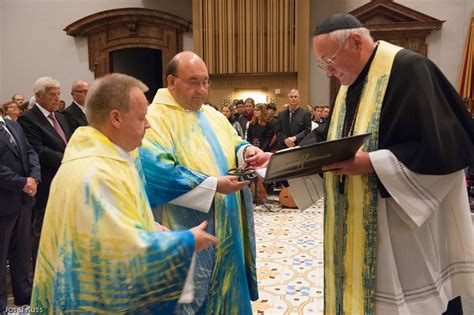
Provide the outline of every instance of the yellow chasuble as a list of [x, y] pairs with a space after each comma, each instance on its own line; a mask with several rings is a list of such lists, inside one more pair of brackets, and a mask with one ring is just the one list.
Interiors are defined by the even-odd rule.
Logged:
[[182, 290], [194, 250], [194, 237], [190, 231], [155, 233], [153, 216], [144, 191], [130, 155], [116, 146], [99, 131], [91, 127], [82, 127], [77, 129], [68, 144], [60, 167], [52, 183], [44, 221], [36, 268], [31, 305], [39, 313], [59, 314], [63, 313], [156, 314], [172, 314]]
[[219, 243], [196, 254], [196, 271], [194, 277], [196, 291], [193, 303], [176, 312], [183, 314], [251, 314], [251, 300], [258, 299], [255, 262], [255, 239], [253, 219], [252, 197], [242, 198], [249, 192], [248, 187], [241, 192], [229, 194], [216, 193], [211, 195], [209, 205], [206, 209], [197, 206], [201, 201], [197, 197], [184, 204], [175, 202], [175, 199], [191, 192], [209, 177], [225, 176], [228, 169], [236, 167], [238, 150], [249, 143], [239, 137], [227, 118], [210, 106], [204, 105], [197, 111], [185, 110], [173, 97], [168, 89], [159, 89], [149, 109], [147, 118], [151, 126], [146, 132], [139, 156], [148, 199], [159, 221], [173, 230], [194, 227], [206, 219], [208, 222], [207, 231], [219, 238]]
[[[325, 184], [325, 233], [324, 237], [325, 277], [325, 314], [373, 314], [375, 307], [374, 299], [375, 289], [375, 269], [377, 246], [377, 215], [376, 211], [378, 194], [376, 174], [357, 176], [346, 176], [345, 181], [344, 194], [339, 193], [340, 177], [329, 172], [324, 174]], [[362, 147], [360, 151], [370, 152], [378, 149], [378, 126], [381, 108], [395, 55], [401, 48], [388, 43], [380, 41], [378, 47], [364, 83], [356, 114], [353, 131], [354, 135], [366, 133], [372, 133], [369, 139]], [[341, 86], [334, 106], [327, 140], [341, 139], [346, 112], [345, 104], [348, 86]]]

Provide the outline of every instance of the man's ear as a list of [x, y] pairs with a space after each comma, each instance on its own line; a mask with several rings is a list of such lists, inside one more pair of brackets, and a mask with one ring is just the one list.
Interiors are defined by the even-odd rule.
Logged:
[[363, 41], [361, 35], [357, 33], [352, 33], [350, 36], [350, 40], [351, 46], [356, 48], [359, 49], [362, 47]]
[[112, 126], [115, 128], [120, 128], [121, 124], [122, 116], [119, 110], [115, 109], [114, 109], [109, 112], [108, 118], [111, 125]]
[[175, 84], [175, 79], [176, 79], [173, 75], [169, 74], [167, 77], [167, 86], [169, 89], [173, 89]]

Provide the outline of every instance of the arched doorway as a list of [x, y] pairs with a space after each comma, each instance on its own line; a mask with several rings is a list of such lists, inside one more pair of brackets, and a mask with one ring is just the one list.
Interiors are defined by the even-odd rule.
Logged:
[[[155, 60], [157, 50], [161, 56], [161, 69], [165, 68], [167, 64], [176, 53], [182, 51], [183, 41], [183, 32], [190, 32], [192, 28], [191, 22], [177, 16], [160, 11], [142, 8], [124, 8], [99, 12], [85, 17], [70, 24], [63, 30], [70, 36], [82, 36], [88, 38], [89, 67], [97, 78], [113, 71], [110, 66], [130, 68], [145, 67], [149, 69], [151, 65], [134, 56], [130, 61], [124, 61], [123, 55], [134, 54], [147, 56], [148, 60]], [[162, 85], [166, 82], [163, 71], [161, 71]], [[121, 61], [111, 61], [111, 57]], [[129, 49], [139, 49], [134, 51]]]
[[148, 48], [141, 48], [127, 48], [111, 51], [109, 55], [109, 68], [110, 72], [117, 72], [129, 75], [139, 79], [149, 87], [149, 91], [145, 93], [147, 98], [150, 103], [156, 93], [157, 89], [163, 87], [163, 80], [162, 51], [160, 50]]

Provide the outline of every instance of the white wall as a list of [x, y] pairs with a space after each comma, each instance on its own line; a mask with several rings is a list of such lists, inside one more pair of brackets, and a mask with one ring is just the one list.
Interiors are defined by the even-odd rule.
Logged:
[[183, 51], [192, 51], [193, 49], [193, 36], [192, 32], [188, 32], [190, 33], [184, 33], [183, 36]]
[[[312, 45], [311, 43], [309, 52], [310, 58], [310, 66], [311, 70], [310, 77], [310, 104], [316, 105], [329, 104], [329, 95], [330, 81], [326, 74], [326, 72], [319, 68], [312, 50]], [[335, 0], [333, 1], [311, 1], [310, 26], [311, 28], [310, 33], [312, 34], [317, 25], [319, 25], [325, 18], [334, 13], [338, 12], [349, 11], [344, 9], [346, 7], [345, 2], [347, 1], [339, 0]]]
[[62, 83], [62, 97], [67, 104], [71, 102], [70, 91], [71, 83], [78, 79], [93, 81], [93, 73], [89, 70], [87, 44], [87, 38], [70, 37], [62, 30], [68, 25], [85, 16], [102, 11], [118, 8], [133, 7], [144, 7], [164, 11], [179, 16], [188, 20], [192, 20], [192, 0], [175, 0], [171, 1], [159, 0], [65, 0], [0, 0], [1, 5], [0, 26], [1, 45], [0, 64], [0, 98], [4, 99], [16, 93], [22, 93], [27, 100], [32, 94], [32, 87], [35, 80], [42, 76], [51, 76]]
[[[398, 0], [395, 2], [431, 16], [440, 20], [445, 20], [441, 30], [433, 32], [427, 39], [428, 49], [428, 57], [433, 60], [455, 87], [457, 86], [464, 46], [471, 17], [474, 7], [474, 0]], [[312, 1], [311, 16], [311, 26], [312, 30], [327, 16], [338, 11], [348, 12], [369, 2], [365, 0], [340, 0], [338, 1]], [[311, 55], [311, 92], [310, 96], [311, 104], [328, 103], [329, 99], [329, 81], [322, 72], [318, 70], [314, 55]]]

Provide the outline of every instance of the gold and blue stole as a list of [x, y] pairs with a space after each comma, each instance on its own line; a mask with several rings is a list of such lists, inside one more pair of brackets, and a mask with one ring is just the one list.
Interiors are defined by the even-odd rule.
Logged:
[[[378, 195], [376, 174], [372, 174], [345, 177], [343, 195], [339, 191], [340, 177], [329, 172], [325, 176], [325, 216], [324, 220], [325, 228], [324, 242], [325, 272], [325, 314], [373, 314], [375, 309], [374, 305], [377, 238], [377, 203]], [[355, 119], [353, 134], [372, 133], [367, 142], [362, 146], [361, 151], [370, 152], [378, 149], [378, 128], [381, 109], [393, 62], [396, 54], [401, 48], [388, 43], [380, 41], [377, 50], [364, 83]], [[328, 133], [328, 140], [340, 139], [342, 136], [346, 107], [347, 86], [341, 86], [337, 96]]]

